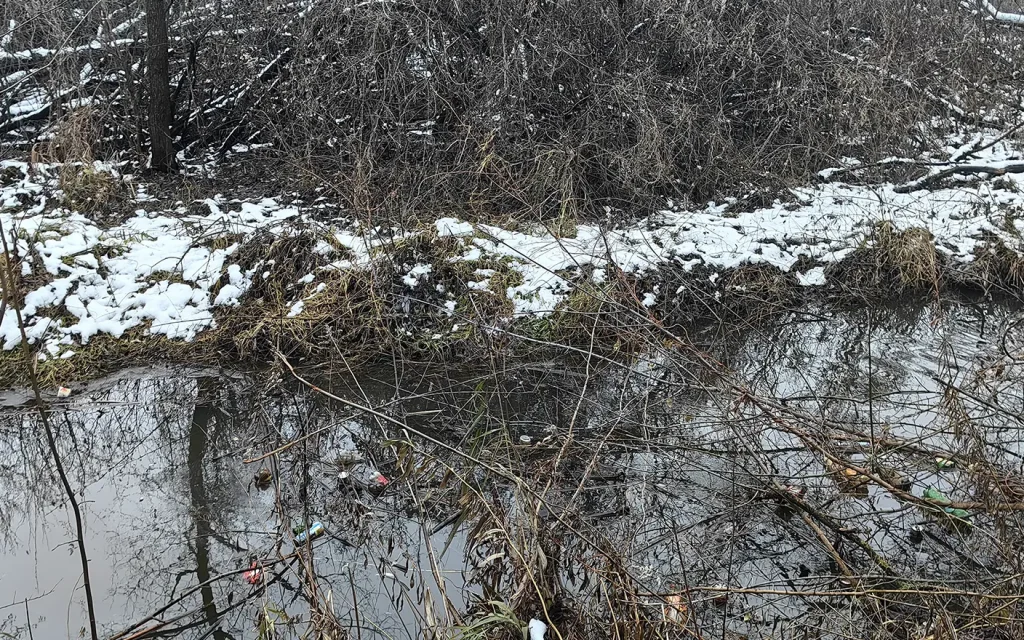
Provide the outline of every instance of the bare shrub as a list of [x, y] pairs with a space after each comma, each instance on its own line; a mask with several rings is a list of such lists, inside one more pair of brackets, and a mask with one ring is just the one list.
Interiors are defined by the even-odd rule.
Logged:
[[335, 167], [341, 189], [353, 206], [387, 202], [389, 210], [428, 209], [455, 204], [477, 215], [511, 214], [548, 217], [652, 207], [664, 197], [707, 199], [725, 192], [763, 187], [779, 189], [843, 155], [870, 157], [910, 149], [919, 124], [936, 116], [976, 121], [969, 92], [979, 74], [1000, 75], [1005, 62], [989, 49], [994, 36], [969, 13], [946, 1], [823, 4], [796, 0], [761, 2], [638, 2], [609, 7], [601, 3], [539, 3], [524, 10], [502, 1], [458, 4], [438, 1], [409, 5], [390, 3], [335, 4], [307, 17], [274, 110], [261, 110], [258, 121], [274, 131], [288, 152], [310, 163]]
[[[1018, 100], [1019, 34], [951, 0], [854, 0], [840, 4], [798, 0], [625, 0], [616, 4], [546, 0], [521, 5], [507, 0], [321, 3], [310, 9], [269, 1], [248, 5], [175, 3], [171, 14], [173, 91], [177, 145], [193, 157], [211, 151], [223, 157], [238, 143], [273, 141], [295, 178], [315, 176], [366, 218], [415, 219], [421, 213], [455, 209], [470, 217], [510, 216], [569, 220], [611, 213], [618, 220], [661, 205], [666, 198], [693, 202], [753, 191], [775, 193], [847, 155], [869, 160], [896, 153], [914, 154], [954, 127], [1001, 123]], [[140, 88], [144, 38], [134, 7], [75, 3], [54, 22], [30, 23], [23, 9], [4, 8], [18, 25], [7, 48], [67, 45], [59, 63], [31, 80], [45, 85], [55, 105], [68, 102], [64, 92], [89, 68], [79, 94], [103, 100], [108, 146], [140, 150], [145, 146], [145, 93]]]

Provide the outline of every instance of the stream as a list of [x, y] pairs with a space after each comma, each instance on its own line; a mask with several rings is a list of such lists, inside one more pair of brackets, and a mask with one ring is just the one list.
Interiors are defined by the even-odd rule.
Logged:
[[[644, 619], [670, 637], [765, 638], [901, 637], [891, 623], [917, 639], [938, 628], [937, 609], [1011, 633], [1018, 615], [990, 611], [960, 593], [1020, 593], [1019, 511], [971, 509], [968, 523], [936, 513], [843, 465], [867, 469], [919, 499], [929, 487], [957, 502], [986, 502], [1022, 472], [1022, 392], [1018, 309], [996, 303], [952, 302], [838, 311], [814, 307], [738, 331], [692, 328], [692, 348], [644, 353], [618, 362], [572, 357], [534, 362], [376, 366], [342, 374], [302, 373], [324, 390], [374, 412], [330, 399], [282, 371], [139, 368], [73, 387], [66, 400], [46, 389], [50, 420], [83, 511], [98, 625], [104, 638], [301, 638], [311, 627], [339, 629], [333, 638], [421, 638], [453, 626], [471, 630], [496, 601], [509, 605], [522, 625], [533, 616], [557, 625], [566, 638], [620, 627], [622, 617]], [[4, 393], [0, 430], [0, 638], [86, 638], [88, 626], [74, 529], [31, 397], [24, 389]], [[872, 603], [840, 595], [868, 584], [901, 594]], [[686, 590], [686, 623], [674, 625], [663, 596]], [[295, 543], [292, 527], [318, 520], [326, 531], [308, 546]], [[779, 489], [798, 495], [814, 513], [789, 506]], [[253, 585], [242, 575], [255, 559], [262, 573]]]

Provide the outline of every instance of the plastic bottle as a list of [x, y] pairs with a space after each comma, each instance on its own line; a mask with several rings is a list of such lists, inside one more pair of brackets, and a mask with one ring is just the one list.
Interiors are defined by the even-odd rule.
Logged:
[[318, 521], [312, 524], [309, 528], [296, 535], [295, 540], [295, 545], [304, 545], [308, 539], [311, 540], [318, 538], [325, 533], [325, 529], [322, 523]]

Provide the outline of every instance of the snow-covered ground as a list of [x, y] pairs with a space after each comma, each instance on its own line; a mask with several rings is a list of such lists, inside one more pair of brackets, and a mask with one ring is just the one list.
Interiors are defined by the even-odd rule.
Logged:
[[[767, 264], [792, 274], [804, 286], [826, 286], [825, 268], [862, 246], [877, 224], [888, 220], [896, 229], [923, 228], [932, 233], [937, 250], [955, 262], [970, 263], [983, 244], [995, 238], [1019, 252], [1024, 201], [1015, 174], [1001, 176], [1002, 185], [962, 177], [951, 186], [905, 193], [895, 184], [860, 186], [830, 180], [850, 174], [837, 170], [823, 171], [821, 184], [792, 190], [793, 200], [752, 211], [731, 212], [729, 202], [711, 203], [699, 210], [686, 211], [672, 206], [622, 228], [580, 225], [574, 237], [557, 237], [543, 228], [509, 230], [445, 217], [415, 230], [369, 229], [332, 214], [342, 213], [325, 204], [301, 205], [277, 197], [243, 202], [219, 197], [204, 200], [198, 216], [192, 203], [178, 203], [154, 213], [141, 209], [121, 224], [107, 227], [62, 206], [53, 186], [22, 163], [4, 161], [0, 170], [21, 176], [0, 189], [0, 223], [21, 264], [23, 279], [36, 285], [27, 293], [22, 311], [31, 342], [44, 341], [43, 357], [65, 357], [100, 332], [117, 337], [140, 325], [150, 333], [189, 341], [216, 324], [216, 309], [240, 304], [254, 279], [270, 277], [275, 264], [239, 265], [239, 247], [258, 232], [291, 235], [316, 229], [323, 267], [295, 282], [295, 296], [282, 310], [282, 316], [300, 317], [309, 298], [323, 291], [324, 271], [368, 268], [394, 239], [423, 233], [452, 238], [460, 248], [450, 261], [500, 263], [521, 274], [521, 284], [496, 291], [493, 270], [480, 268], [466, 288], [509, 297], [516, 315], [544, 315], [555, 309], [583, 276], [601, 284], [612, 268], [643, 275], [669, 263], [688, 271], [699, 265], [720, 271], [750, 264]], [[993, 167], [1008, 166], [1021, 156], [1017, 148], [991, 133], [959, 140], [936, 156], [960, 163]], [[397, 274], [412, 295], [421, 287], [435, 287], [430, 264], [415, 264]], [[0, 324], [0, 339], [7, 350], [21, 341], [14, 311], [8, 307]], [[643, 303], [653, 306], [664, 292], [647, 292]], [[448, 292], [447, 310], [458, 312], [454, 293]], [[139, 203], [154, 204], [151, 197], [138, 190]], [[929, 169], [936, 173], [951, 165], [936, 164]], [[234, 238], [229, 246], [216, 238]]]
[[[24, 163], [4, 162], [0, 170], [16, 169], [23, 177], [0, 190], [0, 221], [9, 246], [21, 261], [21, 276], [30, 282], [42, 279], [45, 283], [28, 292], [21, 310], [31, 342], [44, 339], [47, 354], [62, 357], [100, 332], [120, 338], [127, 330], [145, 324], [151, 334], [190, 340], [203, 330], [215, 326], [214, 307], [235, 306], [255, 278], [267, 277], [274, 265], [256, 264], [244, 270], [236, 261], [240, 241], [217, 249], [217, 238], [238, 238], [243, 242], [257, 232], [285, 235], [295, 234], [309, 215], [269, 197], [258, 201], [230, 201], [220, 196], [203, 201], [204, 215], [193, 215], [182, 202], [170, 210], [153, 213], [142, 209], [121, 224], [103, 227], [80, 213], [59, 206], [51, 191], [32, 176]], [[375, 241], [351, 228], [335, 233], [335, 244], [323, 250], [333, 252], [342, 247], [348, 256], [335, 262], [335, 268], [365, 268]], [[14, 309], [7, 308], [0, 324], [0, 337], [6, 350], [22, 342]], [[151, 201], [141, 190], [137, 199]], [[111, 170], [98, 164], [97, 170]]]

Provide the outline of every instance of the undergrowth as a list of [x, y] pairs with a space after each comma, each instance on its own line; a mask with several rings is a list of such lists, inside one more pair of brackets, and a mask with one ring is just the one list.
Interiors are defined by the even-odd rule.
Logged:
[[[524, 6], [505, 0], [325, 3], [310, 11], [263, 0], [233, 10], [234, 2], [170, 12], [173, 36], [192, 45], [170, 49], [171, 78], [188, 78], [177, 86], [174, 133], [189, 158], [217, 157], [247, 184], [327, 192], [368, 223], [404, 223], [445, 210], [469, 220], [546, 220], [555, 233], [572, 233], [575, 221], [609, 216], [619, 220], [662, 206], [667, 197], [683, 204], [754, 191], [769, 202], [846, 156], [866, 163], [892, 155], [914, 155], [960, 127], [997, 126], [1012, 119], [1020, 66], [1019, 34], [967, 6], [940, 0], [856, 0], [840, 3], [795, 0], [532, 2]], [[11, 51], [40, 47], [103, 48], [83, 72], [71, 54], [52, 70], [45, 57], [16, 91], [61, 96], [46, 114], [7, 124], [25, 140], [53, 139], [35, 146], [44, 160], [85, 162], [122, 155], [146, 166], [148, 100], [143, 91], [144, 49], [123, 44], [145, 35], [125, 5], [77, 0], [47, 9], [56, 0], [44, 0], [31, 10], [9, 3], [3, 11]], [[100, 209], [111, 185], [94, 185], [97, 176], [84, 169], [62, 177], [69, 200]], [[271, 145], [272, 149], [232, 160], [234, 143]], [[126, 20], [113, 43], [105, 20]], [[62, 16], [42, 24], [32, 17], [34, 11]], [[66, 108], [85, 96], [90, 107]], [[881, 171], [913, 169], [879, 165]], [[81, 189], [105, 195], [82, 197]]]

